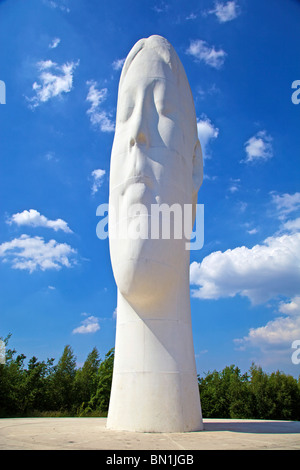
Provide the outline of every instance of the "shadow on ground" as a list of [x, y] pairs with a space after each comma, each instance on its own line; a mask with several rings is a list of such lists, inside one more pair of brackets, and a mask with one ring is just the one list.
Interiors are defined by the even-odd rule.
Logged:
[[245, 422], [241, 422], [232, 420], [232, 422], [204, 422], [204, 431], [222, 431], [226, 431], [244, 433], [269, 434], [289, 434], [300, 433], [300, 422], [298, 421], [290, 422], [292, 421], [276, 421], [268, 422], [264, 421], [260, 422], [259, 421], [251, 422], [249, 421]]

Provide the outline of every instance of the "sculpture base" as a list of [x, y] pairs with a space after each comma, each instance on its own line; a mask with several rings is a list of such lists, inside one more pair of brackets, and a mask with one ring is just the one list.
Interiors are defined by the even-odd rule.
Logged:
[[112, 391], [107, 422], [107, 428], [112, 430], [140, 432], [187, 432], [203, 430], [203, 425], [198, 387], [196, 377], [191, 373], [173, 373], [163, 372], [159, 373], [145, 372], [123, 372], [114, 374]]

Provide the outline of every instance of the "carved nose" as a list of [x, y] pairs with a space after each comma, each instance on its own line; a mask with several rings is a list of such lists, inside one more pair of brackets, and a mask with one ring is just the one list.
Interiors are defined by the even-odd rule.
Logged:
[[132, 147], [135, 145], [147, 145], [148, 141], [147, 142], [147, 138], [144, 132], [139, 132], [135, 135], [137, 136], [132, 137], [130, 141], [130, 147]]
[[148, 120], [145, 114], [145, 111], [142, 106], [135, 111], [137, 111], [133, 119], [131, 131], [130, 147], [136, 146], [148, 146], [149, 142], [148, 129]]

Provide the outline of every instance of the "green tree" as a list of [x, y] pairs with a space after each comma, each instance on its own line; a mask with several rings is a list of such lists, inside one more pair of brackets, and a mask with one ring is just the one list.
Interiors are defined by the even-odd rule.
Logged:
[[205, 378], [198, 378], [203, 416], [209, 418], [250, 418], [252, 415], [252, 401], [251, 392], [249, 388], [249, 379], [248, 374], [242, 374], [239, 368], [234, 365], [225, 367], [221, 372], [216, 371], [206, 374]]
[[113, 370], [114, 356], [114, 347], [105, 355], [105, 359], [100, 363], [100, 365], [97, 376], [97, 387], [95, 393], [88, 404], [88, 408], [92, 410], [97, 410], [101, 412], [107, 412], [109, 404], [111, 387]]
[[22, 414], [23, 410], [24, 382], [24, 361], [26, 358], [25, 354], [16, 355], [16, 350], [7, 348], [8, 342], [11, 336], [11, 334], [4, 339], [0, 338], [4, 341], [6, 347], [5, 364], [0, 364], [0, 416], [17, 416]]
[[223, 371], [219, 372], [215, 370], [211, 373], [206, 374], [205, 378], [199, 381], [202, 410], [204, 416], [210, 418], [220, 417], [225, 418], [230, 418], [230, 407], [229, 394], [230, 376], [232, 373], [233, 366], [230, 367], [226, 367]]
[[299, 419], [299, 408], [300, 396], [297, 381], [291, 376], [278, 371], [273, 373], [269, 376], [268, 385], [268, 393], [273, 402], [273, 411], [270, 419], [281, 419], [286, 420]]
[[250, 369], [251, 377], [251, 392], [253, 397], [254, 409], [254, 417], [264, 419], [277, 419], [300, 420], [300, 394], [299, 385], [294, 377], [285, 374], [279, 371], [274, 372], [269, 375], [262, 371], [262, 368], [252, 364]]
[[39, 362], [34, 355], [28, 362], [28, 366], [24, 374], [24, 382], [23, 387], [24, 391], [23, 404], [23, 412], [27, 413], [34, 410], [41, 411], [51, 409], [50, 383], [50, 378], [53, 373], [53, 365], [54, 359], [47, 359], [47, 362]]
[[198, 378], [201, 401], [202, 411], [204, 417], [209, 418], [224, 417], [224, 418], [228, 416], [228, 407], [226, 402], [226, 398], [223, 396], [220, 373], [215, 370], [212, 372], [208, 372], [204, 378]]
[[[89, 354], [82, 368], [76, 369], [76, 359], [72, 349], [69, 345], [65, 347], [61, 357], [55, 366], [53, 358], [46, 361], [39, 361], [34, 355], [29, 361], [25, 368], [25, 354], [17, 354], [15, 350], [7, 347], [10, 335], [4, 339], [6, 349], [5, 362], [0, 364], [0, 417], [17, 416], [26, 416], [33, 412], [40, 412], [57, 411], [75, 415], [103, 414], [108, 410], [112, 380], [114, 357], [114, 349], [109, 350], [102, 362], [95, 347]], [[215, 418], [252, 418], [300, 420], [300, 375], [298, 379], [279, 371], [268, 374], [263, 371], [261, 367], [252, 364], [248, 373], [242, 374], [240, 369], [234, 365], [228, 366], [219, 372], [215, 370], [206, 374], [204, 378], [198, 377], [203, 416]]]
[[244, 419], [251, 418], [252, 412], [252, 399], [250, 390], [249, 385], [249, 378], [247, 373], [241, 375], [241, 370], [237, 367], [231, 366], [230, 368], [226, 368], [228, 372], [228, 391], [229, 413], [229, 418]]
[[51, 388], [53, 392], [52, 402], [52, 406], [57, 410], [72, 412], [74, 401], [74, 382], [76, 371], [76, 358], [70, 345], [66, 345], [64, 349], [62, 356], [59, 360], [54, 372], [51, 383]]
[[270, 417], [274, 416], [275, 410], [275, 403], [274, 405], [272, 394], [270, 396], [269, 379], [268, 374], [264, 372], [261, 367], [254, 364], [252, 364], [250, 368], [250, 376], [252, 400], [253, 412], [253, 417], [260, 419], [273, 419]]
[[97, 374], [101, 360], [100, 359], [98, 351], [96, 347], [95, 346], [91, 352], [88, 355], [86, 360], [82, 368], [79, 368], [76, 372], [74, 383], [75, 398], [76, 402], [75, 405], [78, 409], [80, 406], [82, 410], [96, 392], [97, 388]]

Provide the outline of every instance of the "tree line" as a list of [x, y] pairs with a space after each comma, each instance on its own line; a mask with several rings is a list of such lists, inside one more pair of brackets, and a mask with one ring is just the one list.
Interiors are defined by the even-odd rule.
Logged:
[[234, 365], [225, 367], [221, 372], [215, 371], [207, 374], [204, 378], [198, 377], [202, 408], [204, 417], [209, 418], [261, 419], [288, 420], [300, 420], [300, 375], [297, 379], [278, 370], [269, 374], [263, 371], [262, 368], [252, 363], [249, 371], [243, 374], [239, 368]]
[[25, 363], [26, 356], [22, 354], [17, 354], [15, 350], [7, 348], [10, 335], [3, 340], [6, 346], [5, 363], [0, 365], [0, 417], [25, 416], [105, 416], [107, 412], [109, 403], [114, 357], [114, 350], [112, 349], [106, 354], [104, 360], [100, 358], [96, 347], [89, 353], [82, 367], [76, 368], [76, 357], [70, 345], [65, 346], [62, 355], [56, 365], [54, 357], [41, 362], [34, 356], [30, 358], [26, 368]]
[[[6, 346], [5, 363], [0, 364], [0, 417], [43, 416], [106, 416], [108, 411], [114, 359], [114, 349], [109, 350], [103, 359], [100, 358], [97, 348], [93, 348], [87, 357], [82, 367], [76, 367], [76, 357], [70, 345], [65, 346], [62, 355], [56, 364], [53, 358], [41, 362], [34, 356], [25, 364], [26, 356], [8, 348], [9, 336], [3, 340]], [[203, 418], [270, 419], [300, 420], [300, 375], [298, 379], [279, 371], [267, 374], [258, 366], [253, 363], [248, 372], [242, 374], [240, 369], [235, 365], [227, 366], [221, 371], [212, 371], [198, 378]]]

